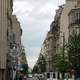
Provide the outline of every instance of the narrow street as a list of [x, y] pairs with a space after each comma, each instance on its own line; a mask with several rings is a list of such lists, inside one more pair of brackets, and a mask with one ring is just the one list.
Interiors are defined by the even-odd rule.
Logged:
[[27, 78], [27, 80], [33, 80], [33, 78]]
[[0, 0], [0, 80], [80, 80], [80, 0]]
[[27, 80], [40, 80], [36, 77], [31, 77], [33, 78], [27, 78]]

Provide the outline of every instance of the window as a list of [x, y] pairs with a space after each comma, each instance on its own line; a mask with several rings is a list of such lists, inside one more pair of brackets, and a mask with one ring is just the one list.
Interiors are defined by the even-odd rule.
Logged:
[[80, 24], [80, 10], [73, 10], [69, 15], [69, 23], [72, 24]]
[[78, 24], [80, 23], [80, 12], [76, 12], [78, 13], [75, 13], [75, 23]]

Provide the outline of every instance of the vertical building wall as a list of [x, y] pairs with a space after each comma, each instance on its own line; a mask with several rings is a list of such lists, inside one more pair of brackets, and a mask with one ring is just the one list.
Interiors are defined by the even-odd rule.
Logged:
[[[69, 20], [68, 15], [71, 10], [76, 8], [77, 4], [76, 0], [67, 0], [66, 5], [65, 3], [64, 8], [61, 15], [60, 22], [60, 30], [63, 34], [64, 32], [65, 38], [65, 40], [68, 41], [69, 33], [68, 29], [69, 25]], [[62, 37], [62, 34], [61, 35]]]
[[7, 22], [7, 13], [8, 3], [7, 5], [8, 1], [6, 0], [0, 0], [0, 80], [7, 80], [5, 79], [6, 71], [6, 66], [7, 54], [8, 50], [7, 52], [7, 25], [8, 27]]
[[15, 38], [15, 42], [18, 46], [18, 48], [21, 44], [21, 40], [22, 30], [19, 22], [18, 21], [16, 17], [16, 15], [12, 15], [12, 25], [13, 33]]
[[69, 14], [72, 9], [80, 8], [80, 0], [66, 0], [66, 4], [59, 7], [59, 8], [56, 12], [55, 18], [50, 27], [50, 31], [47, 36], [46, 39], [45, 39], [41, 49], [41, 52], [40, 53], [44, 55], [47, 63], [47, 67], [46, 65], [47, 69], [47, 71], [53, 70], [53, 72], [55, 67], [53, 67], [54, 63], [51, 63], [51, 60], [54, 58], [52, 58], [55, 54], [60, 53], [61, 53], [61, 50], [65, 47], [63, 45], [65, 44], [64, 41], [68, 42], [69, 34]]
[[7, 31], [7, 0], [0, 0], [0, 69], [6, 69], [6, 61], [7, 47], [7, 33], [6, 35]]
[[55, 69], [54, 64], [52, 61], [53, 56], [57, 53], [56, 52], [55, 45], [56, 47], [55, 39], [55, 35], [50, 31], [49, 31], [42, 45], [42, 47], [40, 53], [41, 54], [43, 55], [46, 61], [46, 70], [47, 72], [52, 71], [56, 70]]
[[60, 36], [59, 38], [60, 34], [59, 36], [60, 30], [60, 18], [63, 8], [63, 6], [60, 6], [58, 10], [56, 10], [56, 13], [54, 21], [52, 22], [50, 26], [50, 30], [47, 35], [42, 46], [40, 53], [43, 54], [46, 60], [47, 65], [46, 66], [46, 71], [49, 71], [47, 72], [52, 71], [56, 71], [55, 64], [53, 61], [54, 60], [53, 57], [57, 54], [58, 54], [60, 48], [59, 47], [59, 43], [60, 45], [59, 40]]
[[[11, 80], [10, 77], [11, 75], [10, 74], [12, 66], [11, 63], [12, 65], [11, 61], [12, 63], [11, 59], [12, 60], [10, 56], [10, 52], [9, 52], [12, 46], [13, 43], [14, 45], [14, 35], [12, 34], [15, 34], [15, 43], [20, 46], [21, 44], [21, 37], [22, 31], [20, 25], [20, 24], [17, 20], [15, 15], [12, 15], [13, 9], [13, 0], [0, 0], [0, 80]], [[7, 74], [7, 78], [6, 76]]]

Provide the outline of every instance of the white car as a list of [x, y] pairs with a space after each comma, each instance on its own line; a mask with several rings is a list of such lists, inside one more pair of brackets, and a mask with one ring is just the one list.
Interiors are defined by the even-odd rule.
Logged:
[[38, 78], [36, 77], [31, 78], [34, 80], [38, 80]]
[[54, 72], [47, 72], [46, 74], [45, 72], [46, 78], [48, 80], [56, 80], [60, 79], [60, 73]]
[[[62, 74], [58, 72], [47, 72], [46, 74], [45, 72], [46, 78], [46, 80], [58, 80], [62, 78]], [[74, 76], [73, 78], [69, 78], [68, 80], [74, 80]], [[67, 80], [67, 78], [63, 79], [66, 80]], [[65, 74], [65, 76], [66, 76], [66, 75]]]

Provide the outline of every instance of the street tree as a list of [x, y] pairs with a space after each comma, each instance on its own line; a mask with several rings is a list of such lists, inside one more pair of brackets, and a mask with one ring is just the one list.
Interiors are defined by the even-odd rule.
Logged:
[[27, 76], [28, 72], [28, 64], [22, 64], [23, 74], [26, 74]]
[[[74, 33], [74, 34], [69, 36], [68, 46], [68, 50], [69, 60], [71, 64], [73, 69], [80, 75], [78, 72], [80, 72], [80, 33], [78, 34]], [[80, 77], [80, 76], [79, 75], [79, 77]]]
[[64, 80], [64, 75], [68, 70], [70, 66], [69, 62], [67, 58], [62, 55], [64, 54], [57, 54], [54, 56], [54, 60], [55, 66], [60, 73], [62, 73], [62, 77]]
[[41, 53], [41, 56], [38, 63], [39, 68], [41, 73], [47, 72], [46, 71], [46, 62], [45, 58]]
[[37, 65], [35, 65], [32, 71], [32, 73], [38, 73], [39, 71], [39, 69]]

